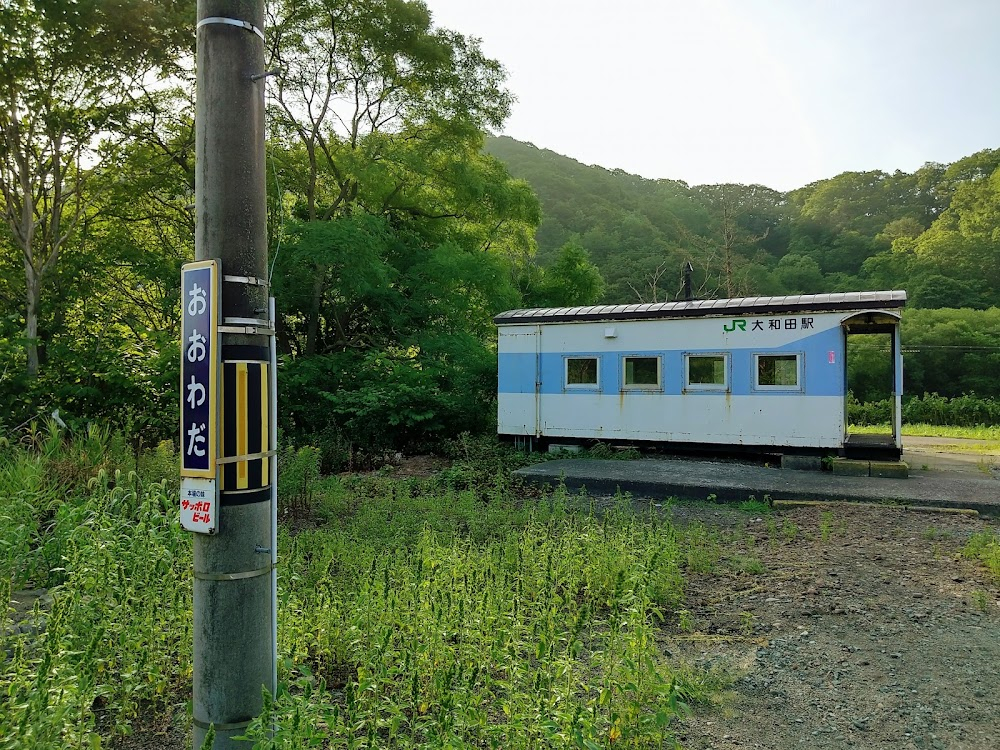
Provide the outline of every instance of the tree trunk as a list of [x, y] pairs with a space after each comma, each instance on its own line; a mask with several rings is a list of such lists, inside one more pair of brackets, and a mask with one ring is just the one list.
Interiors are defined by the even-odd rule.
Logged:
[[730, 239], [731, 238], [727, 237], [724, 249], [724, 255], [723, 272], [727, 298], [733, 299], [735, 295], [735, 288], [733, 276], [733, 251]]
[[25, 335], [26, 339], [27, 373], [30, 378], [37, 378], [39, 370], [38, 339], [38, 309], [40, 280], [30, 265], [26, 264], [26, 324]]
[[309, 318], [307, 324], [307, 335], [305, 356], [315, 355], [317, 348], [321, 307], [327, 269], [323, 264], [316, 268], [316, 275], [313, 286]]

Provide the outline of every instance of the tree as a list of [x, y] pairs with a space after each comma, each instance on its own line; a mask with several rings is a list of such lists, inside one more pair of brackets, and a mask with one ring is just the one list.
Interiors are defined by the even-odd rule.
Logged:
[[894, 242], [892, 250], [880, 252], [866, 259], [862, 265], [861, 276], [872, 289], [898, 289], [905, 288], [909, 280], [913, 264], [912, 239], [904, 238]]
[[924, 231], [947, 204], [938, 188], [944, 168], [939, 165], [927, 164], [915, 173], [909, 174], [898, 171], [892, 174], [880, 171], [846, 172], [829, 179], [820, 181], [789, 193], [789, 203], [797, 213], [791, 223], [789, 252], [814, 258], [824, 274], [831, 275], [829, 286], [834, 287], [839, 283], [831, 277], [836, 274], [841, 281], [858, 275], [866, 261], [876, 253], [885, 252], [895, 239], [915, 236]]
[[629, 267], [622, 268], [626, 275], [624, 282], [629, 287], [640, 303], [653, 303], [669, 301], [674, 285], [674, 274], [676, 266], [672, 259], [662, 260], [658, 257], [648, 257], [643, 259], [633, 259], [633, 264]]
[[590, 261], [588, 252], [577, 241], [569, 241], [561, 248], [555, 262], [541, 273], [525, 293], [525, 302], [531, 306], [552, 307], [569, 307], [595, 304], [604, 293], [605, 283], [597, 267]]
[[[476, 40], [433, 26], [426, 5], [412, 0], [279, 0], [270, 7], [269, 53], [272, 67], [280, 69], [269, 114], [276, 137], [274, 170], [283, 192], [293, 197], [295, 218], [307, 222], [336, 222], [360, 213], [387, 220], [393, 233], [405, 229], [408, 244], [418, 235], [426, 251], [450, 243], [471, 252], [486, 252], [520, 258], [533, 253], [533, 232], [538, 220], [538, 203], [525, 183], [512, 180], [501, 163], [482, 153], [483, 127], [498, 127], [508, 114], [511, 98], [503, 88], [503, 68], [483, 55]], [[318, 243], [298, 240], [322, 235], [328, 230], [291, 227], [299, 251], [309, 245], [314, 251], [296, 253], [307, 273], [308, 303], [298, 308], [304, 322], [302, 355], [313, 355], [329, 345], [327, 323], [349, 330], [358, 327], [342, 317], [363, 309], [344, 303], [336, 315], [322, 307], [339, 297], [334, 274], [354, 273], [349, 254], [346, 265], [331, 265], [331, 254]], [[396, 265], [404, 256], [381, 256], [393, 274], [404, 270]], [[365, 278], [367, 255], [358, 256], [358, 278]], [[288, 320], [287, 332], [297, 327], [297, 322]]]
[[[118, 426], [129, 424], [146, 439], [159, 440], [176, 432], [179, 267], [193, 257], [193, 130], [182, 99], [155, 102], [155, 111], [127, 131], [120, 146], [106, 153], [100, 168], [87, 176], [87, 207], [45, 282], [45, 302], [38, 322], [44, 343], [38, 375], [31, 377], [11, 366], [0, 380], [0, 413], [7, 412], [16, 425], [47, 406], [58, 406], [65, 419], [106, 420]], [[0, 358], [14, 365], [23, 357], [23, 269], [11, 269], [12, 255], [0, 253], [0, 297], [12, 316], [0, 321]]]
[[872, 238], [852, 230], [842, 232], [833, 239], [831, 243], [824, 248], [821, 264], [822, 270], [827, 274], [841, 273], [846, 274], [858, 274], [865, 260], [873, 255], [878, 248]]
[[957, 187], [950, 205], [929, 229], [912, 242], [915, 270], [924, 274], [937, 274], [963, 282], [971, 289], [982, 288], [987, 295], [985, 300], [974, 299], [967, 302], [958, 301], [956, 305], [968, 306], [984, 302], [1000, 306], [1000, 196], [1000, 167], [987, 176], [965, 182]]
[[716, 219], [716, 225], [707, 258], [704, 262], [708, 275], [717, 277], [717, 288], [729, 299], [749, 292], [747, 261], [780, 220], [775, 208], [784, 202], [780, 193], [760, 185], [721, 184], [708, 186], [700, 186], [697, 190], [712, 209]]
[[486, 142], [487, 151], [501, 159], [514, 176], [528, 181], [544, 207], [543, 218], [536, 237], [538, 246], [537, 259], [542, 266], [550, 266], [565, 243], [574, 239], [582, 245], [607, 282], [605, 297], [608, 301], [624, 302], [635, 296], [632, 287], [641, 288], [645, 285], [639, 277], [645, 277], [660, 263], [679, 268], [683, 255], [681, 248], [690, 245], [689, 237], [707, 233], [711, 223], [709, 210], [697, 194], [683, 182], [668, 180], [649, 180], [617, 170], [585, 165], [559, 154], [505, 137], [489, 137]]
[[904, 391], [912, 394], [933, 393], [953, 397], [972, 392], [980, 396], [1000, 397], [1000, 382], [995, 375], [1000, 365], [1000, 308], [991, 308], [984, 310], [956, 309], [908, 309], [903, 314], [901, 336], [906, 349], [904, 375], [906, 381]]
[[793, 204], [799, 207], [803, 218], [819, 222], [827, 229], [835, 234], [845, 231], [853, 231], [870, 236], [878, 232], [890, 221], [899, 217], [891, 214], [887, 184], [893, 177], [882, 171], [864, 172], [846, 172], [829, 179], [823, 180], [790, 193]]
[[88, 179], [97, 171], [111, 141], [129, 118], [127, 103], [131, 86], [153, 70], [172, 63], [172, 55], [184, 43], [189, 3], [178, 0], [139, 3], [127, 13], [121, 13], [120, 3], [104, 0], [82, 3], [65, 0], [14, 0], [0, 6], [0, 192], [3, 198], [3, 212], [12, 243], [23, 263], [24, 279], [26, 372], [33, 378], [39, 371], [39, 317], [45, 283], [59, 263], [60, 256], [78, 228], [93, 197], [88, 193]]
[[[408, 183], [393, 179], [396, 159], [391, 135], [404, 133], [413, 143], [446, 147], [479, 135], [481, 127], [499, 127], [509, 112], [511, 97], [503, 88], [502, 66], [482, 54], [477, 41], [447, 30], [434, 28], [426, 5], [411, 0], [277, 0], [269, 6], [268, 52], [271, 66], [280, 69], [269, 117], [281, 142], [300, 145], [305, 157], [296, 187], [305, 200], [305, 218], [328, 219], [348, 209], [358, 199], [363, 183], [373, 183], [374, 172], [389, 182], [381, 196], [388, 207], [406, 208], [400, 194]], [[425, 158], [429, 152], [417, 147], [410, 152]]]
[[894, 241], [901, 238], [906, 238], [913, 239], [920, 235], [926, 228], [922, 224], [912, 217], [904, 217], [888, 223], [875, 237], [876, 242], [887, 244], [891, 246]]
[[985, 295], [979, 284], [972, 281], [965, 281], [936, 274], [928, 274], [919, 277], [910, 284], [908, 302], [912, 307], [933, 309], [950, 308], [962, 308], [981, 309], [987, 307], [983, 300]]
[[778, 263], [775, 274], [791, 294], [804, 294], [817, 293], [823, 290], [824, 280], [819, 266], [812, 257], [790, 254], [783, 257]]
[[525, 181], [513, 179], [500, 161], [483, 152], [483, 128], [501, 126], [512, 100], [503, 87], [503, 68], [483, 55], [477, 41], [435, 26], [424, 3], [409, 0], [277, 0], [270, 6], [269, 67], [280, 70], [272, 85], [270, 201], [278, 215], [272, 215], [274, 286], [279, 308], [278, 345], [286, 357], [285, 382], [295, 386], [285, 396], [290, 434], [331, 435], [370, 447], [409, 441], [471, 426], [456, 410], [455, 403], [482, 418], [482, 409], [468, 403], [483, 400], [495, 387], [492, 315], [521, 302], [514, 283], [518, 270], [530, 266], [539, 214], [538, 201]]
[[284, 243], [276, 260], [274, 277], [275, 293], [281, 303], [281, 325], [279, 329], [279, 342], [284, 352], [306, 355], [383, 344], [401, 323], [397, 320], [402, 302], [391, 286], [399, 279], [391, 264], [392, 231], [385, 219], [364, 214], [358, 214], [327, 221], [308, 221], [288, 223]]
[[986, 179], [1000, 167], [1000, 149], [986, 149], [961, 159], [941, 169], [937, 190], [949, 200], [956, 190], [963, 184]]

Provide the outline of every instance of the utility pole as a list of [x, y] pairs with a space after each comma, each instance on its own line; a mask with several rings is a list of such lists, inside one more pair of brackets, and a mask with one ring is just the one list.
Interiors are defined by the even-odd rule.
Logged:
[[218, 362], [219, 414], [215, 432], [218, 449], [215, 533], [194, 535], [193, 722], [194, 749], [200, 750], [210, 726], [215, 730], [214, 750], [249, 747], [249, 743], [234, 740], [262, 710], [262, 686], [274, 692], [276, 679], [274, 575], [273, 454], [274, 391], [270, 350], [273, 334], [267, 280], [267, 254], [264, 131], [264, 0], [197, 0], [196, 211], [195, 261], [218, 260], [221, 277], [221, 320], [217, 321], [221, 353]]

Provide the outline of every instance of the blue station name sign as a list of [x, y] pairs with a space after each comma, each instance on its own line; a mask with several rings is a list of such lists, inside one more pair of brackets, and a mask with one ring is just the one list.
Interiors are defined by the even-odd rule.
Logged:
[[219, 352], [218, 330], [220, 295], [220, 278], [218, 260], [206, 260], [183, 265], [181, 274], [182, 300], [181, 353], [181, 403], [180, 414], [181, 476], [215, 480], [217, 471], [218, 371]]

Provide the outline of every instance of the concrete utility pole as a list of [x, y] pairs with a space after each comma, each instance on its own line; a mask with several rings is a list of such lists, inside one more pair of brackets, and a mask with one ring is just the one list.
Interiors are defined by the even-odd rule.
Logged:
[[271, 472], [267, 457], [274, 447], [267, 436], [274, 413], [274, 397], [269, 378], [269, 335], [274, 335], [268, 312], [264, 130], [264, 0], [197, 0], [196, 260], [219, 259], [221, 264], [221, 403], [218, 529], [215, 535], [194, 534], [194, 617], [193, 706], [195, 750], [199, 750], [211, 725], [215, 725], [214, 749], [245, 748], [249, 743], [233, 741], [262, 710], [262, 686], [274, 690], [272, 569], [273, 565]]

